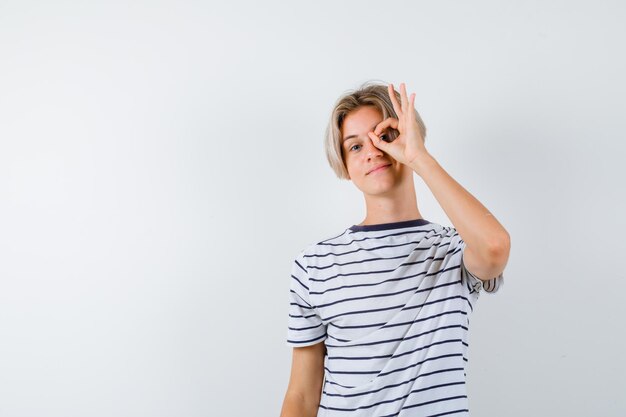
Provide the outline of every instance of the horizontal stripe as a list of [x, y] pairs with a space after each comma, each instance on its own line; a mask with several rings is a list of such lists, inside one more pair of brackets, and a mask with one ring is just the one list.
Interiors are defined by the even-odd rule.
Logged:
[[[407, 242], [395, 245], [385, 245], [370, 247], [362, 247], [349, 251], [340, 253], [336, 253], [330, 252], [323, 254], [316, 254], [304, 255], [305, 258], [325, 258], [331, 256], [339, 259], [341, 257], [346, 257], [355, 253], [362, 252], [371, 252], [382, 249], [393, 248], [415, 245], [421, 241], [419, 240], [415, 241]], [[420, 248], [416, 247], [412, 250], [431, 250], [431, 247], [444, 247], [450, 244], [448, 243], [443, 243], [439, 244], [434, 244], [430, 247], [424, 247]], [[322, 268], [316, 268], [319, 269], [324, 269]]]
[[452, 310], [426, 317], [405, 322], [391, 324], [385, 323], [378, 323], [366, 325], [345, 326], [341, 326], [333, 323], [332, 322], [327, 325], [334, 327], [342, 329], [363, 328], [370, 327], [379, 327], [383, 328], [399, 326], [403, 326], [410, 325], [414, 323], [421, 322], [446, 315], [459, 313], [465, 315], [468, 313], [461, 310]]
[[327, 347], [340, 348], [349, 348], [357, 346], [369, 346], [382, 344], [391, 343], [399, 341], [405, 341], [410, 340], [426, 335], [430, 334], [435, 333], [441, 330], [459, 328], [467, 330], [467, 327], [460, 325], [447, 325], [432, 329], [410, 336], [406, 336], [398, 338], [378, 340], [376, 341], [364, 343], [347, 345], [344, 346], [340, 345], [333, 345], [327, 343]]
[[439, 415], [467, 413], [468, 406], [465, 383], [469, 346], [469, 318], [481, 292], [498, 292], [503, 275], [484, 281], [471, 275], [462, 262], [465, 243], [455, 228], [443, 226], [423, 220], [419, 222], [398, 222], [345, 230], [339, 234], [307, 247], [299, 253], [293, 263], [290, 281], [287, 343], [294, 347], [323, 342], [326, 348], [323, 367], [325, 376], [319, 407], [327, 417], [346, 416], [397, 416], [400, 412]]
[[389, 307], [385, 307], [377, 309], [360, 310], [354, 311], [350, 311], [323, 318], [321, 319], [324, 321], [330, 321], [339, 317], [362, 314], [368, 313], [372, 313], [397, 309], [405, 310], [409, 310], [423, 307], [429, 305], [435, 304], [441, 302], [448, 301], [456, 299], [463, 299], [469, 302], [469, 301], [466, 297], [458, 295], [459, 296], [448, 297], [436, 300], [430, 301], [420, 304], [412, 306], [407, 306], [402, 304]]
[[314, 326], [304, 327], [302, 328], [288, 327], [288, 329], [296, 331], [301, 331], [319, 327], [322, 326], [322, 323], [319, 324]]
[[[388, 400], [381, 401], [371, 404], [354, 408], [325, 407], [326, 409], [330, 409], [340, 411], [356, 411], [362, 409], [368, 409], [382, 404], [386, 404], [404, 400], [413, 394], [439, 388], [465, 384], [464, 380], [463, 381], [455, 382], [435, 385], [419, 389], [412, 390], [407, 394], [403, 396]], [[424, 403], [420, 405], [424, 405], [428, 403]]]
[[399, 354], [395, 354], [375, 356], [359, 357], [331, 356], [326, 357], [329, 360], [337, 359], [348, 360], [368, 360], [382, 358], [395, 358], [403, 356], [434, 346], [443, 344], [448, 343], [462, 342], [462, 339], [451, 339], [437, 342], [427, 345]]
[[307, 316], [301, 315], [295, 315], [289, 314], [289, 317], [292, 318], [304, 318], [304, 319], [308, 318], [317, 317], [317, 315], [316, 314], [306, 315]]
[[[365, 275], [380, 274], [395, 271], [398, 267], [402, 266], [407, 267], [415, 265], [428, 263], [428, 261], [441, 261], [455, 254], [461, 250], [456, 248], [456, 250], [446, 253], [445, 256], [437, 258], [433, 257], [428, 257], [424, 259], [418, 261], [402, 263], [397, 267], [393, 269], [373, 270], [352, 272], [350, 273], [341, 273], [327, 277], [323, 279], [319, 278], [310, 278], [310, 281], [319, 282], [324, 282], [328, 281], [337, 277], [342, 277], [360, 275]], [[460, 263], [458, 267], [456, 268], [460, 267]]]
[[[405, 406], [402, 407], [402, 410], [426, 405], [436, 403], [443, 401], [448, 401], [456, 399], [465, 398], [467, 398], [466, 394], [461, 396], [458, 396], [442, 398], [438, 399]], [[468, 410], [465, 409], [461, 410], [456, 410], [452, 412], [448, 412], [434, 415], [434, 416], [447, 415], [460, 412], [466, 411]]]
[[425, 363], [431, 361], [453, 357], [459, 357], [463, 355], [460, 353], [456, 353], [452, 354], [441, 355], [436, 357], [430, 357], [423, 360], [414, 364], [392, 370], [384, 373], [380, 370], [364, 371], [350, 371], [332, 370], [325, 366], [324, 368], [328, 373], [333, 374], [348, 374], [352, 375], [365, 374], [374, 374], [378, 377], [389, 375], [398, 372], [404, 371], [408, 369], [423, 365]]
[[[321, 258], [332, 256], [337, 257], [344, 256], [352, 254], [359, 252], [370, 252], [376, 250], [384, 249], [389, 248], [395, 248], [413, 245], [420, 241], [413, 241], [415, 242], [410, 242], [393, 245], [383, 245], [370, 248], [360, 248], [345, 252], [341, 253], [334, 253], [330, 252], [325, 254], [319, 254], [307, 255], [304, 257]], [[317, 269], [324, 269], [322, 268], [316, 268]]]
[[336, 266], [343, 266], [363, 264], [363, 263], [380, 261], [385, 260], [385, 261], [397, 259], [403, 259], [407, 257], [412, 251], [407, 254], [402, 254], [397, 256], [389, 257], [385, 257], [369, 258], [365, 259], [346, 262], [337, 262], [326, 265], [322, 267], [315, 266], [311, 266], [312, 269], [316, 269], [321, 270], [330, 268]]
[[[344, 298], [339, 300], [324, 304], [318, 304], [317, 308], [320, 308], [338, 304], [340, 303], [353, 301], [364, 300], [369, 300], [377, 298], [391, 297], [395, 295], [402, 294], [408, 292], [412, 292], [415, 294], [422, 292], [428, 292], [432, 291], [434, 287], [420, 289], [421, 287], [421, 283], [420, 285], [401, 290], [395, 292], [366, 295], [359, 297]], [[440, 285], [435, 287], [442, 287], [450, 285], [455, 285], [456, 283], [448, 283]]]
[[295, 305], [302, 308], [307, 309], [313, 309], [313, 307], [307, 306], [292, 302], [292, 303], [289, 304], [291, 305]]
[[300, 341], [292, 340], [288, 340], [289, 343], [306, 343], [317, 340], [321, 339], [327, 335], [321, 335], [321, 336], [313, 338], [313, 339], [304, 340]]
[[[326, 294], [330, 292], [337, 291], [343, 289], [349, 288], [372, 287], [387, 284], [393, 282], [398, 282], [411, 279], [421, 275], [425, 275], [427, 272], [419, 272], [421, 273], [411, 275], [407, 275], [400, 277], [387, 279], [379, 282], [347, 285], [342, 285], [344, 286], [330, 288], [323, 291], [315, 292], [317, 291], [310, 291], [309, 294], [312, 295], [322, 295]], [[385, 272], [390, 272], [389, 270]], [[365, 274], [372, 273], [369, 272]]]
[[[425, 378], [429, 376], [440, 374], [448, 372], [456, 372], [461, 371], [465, 368], [447, 368], [431, 372], [426, 373], [422, 373], [416, 376], [405, 381], [400, 382], [383, 386], [383, 387], [373, 390], [365, 391], [353, 394], [345, 394], [345, 395], [333, 393], [323, 390], [323, 394], [330, 397], [340, 397], [344, 398], [351, 397], [355, 397], [372, 394], [385, 390], [402, 386], [402, 385], [414, 383], [416, 380]], [[356, 388], [349, 386], [342, 386], [336, 383], [330, 381], [326, 381], [330, 384], [341, 386], [343, 388]]]
[[[411, 230], [394, 233], [383, 234], [378, 236], [366, 236], [359, 239], [351, 239], [346, 242], [336, 243], [330, 243], [328, 242], [335, 239], [333, 238], [329, 239], [318, 243], [317, 245], [322, 246], [329, 246], [333, 247], [346, 246], [355, 245], [353, 244], [369, 240], [380, 240], [387, 239], [391, 237], [405, 236], [407, 235], [419, 233], [420, 234], [428, 234], [436, 229], [428, 229], [426, 230], [417, 230], [419, 231]], [[342, 233], [335, 238], [341, 237], [344, 233]]]

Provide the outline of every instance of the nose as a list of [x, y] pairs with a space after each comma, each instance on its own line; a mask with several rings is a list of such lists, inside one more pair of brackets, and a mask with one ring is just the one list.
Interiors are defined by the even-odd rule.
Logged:
[[380, 157], [384, 155], [384, 153], [378, 148], [373, 144], [372, 140], [368, 136], [368, 141], [367, 139], [366, 144], [367, 148], [365, 154], [366, 154], [368, 159], [370, 159], [374, 157]]

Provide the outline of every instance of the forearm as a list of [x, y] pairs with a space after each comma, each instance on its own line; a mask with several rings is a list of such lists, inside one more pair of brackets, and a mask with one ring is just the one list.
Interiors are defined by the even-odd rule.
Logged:
[[286, 393], [280, 416], [281, 417], [316, 417], [318, 412], [319, 405], [319, 401], [308, 401], [302, 396], [288, 392]]
[[430, 154], [426, 154], [423, 158], [411, 164], [411, 168], [423, 179], [468, 247], [481, 254], [484, 260], [495, 256], [509, 245], [509, 234], [485, 206], [453, 179]]

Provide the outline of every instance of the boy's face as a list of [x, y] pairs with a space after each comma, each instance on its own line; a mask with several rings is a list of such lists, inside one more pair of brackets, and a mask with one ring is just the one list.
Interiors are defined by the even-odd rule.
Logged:
[[[362, 106], [351, 112], [345, 117], [342, 128], [342, 140], [343, 158], [351, 180], [361, 191], [367, 194], [380, 194], [396, 187], [401, 182], [407, 171], [405, 166], [375, 146], [369, 137], [367, 133], [375, 128], [383, 119], [381, 112], [374, 106]], [[373, 170], [382, 165], [389, 165], [381, 169]], [[389, 132], [383, 132], [381, 135], [389, 136]]]

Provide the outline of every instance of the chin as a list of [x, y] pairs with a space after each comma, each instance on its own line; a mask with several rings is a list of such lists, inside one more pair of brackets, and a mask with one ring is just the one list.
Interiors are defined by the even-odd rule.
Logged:
[[397, 184], [387, 181], [376, 184], [367, 184], [367, 186], [359, 187], [362, 192], [371, 195], [380, 195], [385, 194], [395, 189]]
[[[404, 178], [402, 177], [402, 173], [396, 171], [386, 175], [380, 175], [375, 174], [371, 177], [368, 175], [362, 177], [358, 183], [352, 179], [353, 184], [362, 192], [370, 195], [383, 194], [397, 187], [404, 182]], [[396, 169], [393, 165], [388, 169]]]

